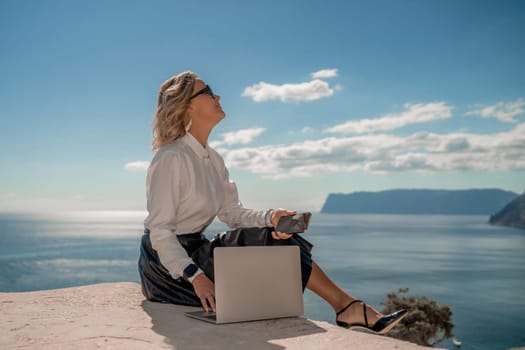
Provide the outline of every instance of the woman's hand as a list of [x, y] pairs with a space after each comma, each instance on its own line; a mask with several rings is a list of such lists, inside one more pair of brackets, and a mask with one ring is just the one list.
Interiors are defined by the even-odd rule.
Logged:
[[209, 311], [209, 306], [216, 313], [215, 297], [214, 290], [214, 283], [203, 273], [201, 273], [193, 279], [192, 284], [196, 294], [199, 298], [204, 309], [204, 310]]
[[[291, 211], [283, 209], [278, 209], [274, 210], [270, 219], [273, 226], [273, 227], [277, 227], [278, 222], [281, 217], [286, 216], [294, 215], [298, 212], [294, 211]], [[282, 239], [288, 239], [293, 236], [291, 235], [293, 234], [278, 232], [272, 231], [272, 237], [277, 240]]]

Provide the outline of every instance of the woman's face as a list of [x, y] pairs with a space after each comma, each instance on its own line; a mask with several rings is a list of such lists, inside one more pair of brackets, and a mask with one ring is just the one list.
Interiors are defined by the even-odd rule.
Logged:
[[[217, 124], [226, 116], [219, 102], [220, 98], [219, 94], [212, 97], [209, 91], [207, 91], [192, 98], [189, 108], [189, 112], [192, 117], [192, 124], [198, 123], [207, 125], [213, 127]], [[194, 95], [206, 87], [206, 83], [198, 78], [194, 83], [193, 94]]]

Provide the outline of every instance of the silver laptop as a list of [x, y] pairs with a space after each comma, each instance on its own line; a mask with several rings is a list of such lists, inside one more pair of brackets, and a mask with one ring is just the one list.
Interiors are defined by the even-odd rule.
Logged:
[[257, 247], [217, 247], [214, 251], [214, 262], [216, 313], [203, 311], [185, 312], [187, 316], [216, 324], [298, 316], [303, 315], [303, 302], [299, 246], [259, 246]]

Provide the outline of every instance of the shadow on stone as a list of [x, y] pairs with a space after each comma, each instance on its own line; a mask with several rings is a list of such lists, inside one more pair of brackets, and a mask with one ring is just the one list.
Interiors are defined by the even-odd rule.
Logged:
[[279, 339], [283, 339], [306, 336], [311, 334], [327, 332], [327, 331], [307, 319], [299, 317], [216, 325], [190, 318], [184, 315], [184, 312], [199, 310], [199, 308], [152, 302], [144, 300], [141, 305], [143, 309], [151, 318], [153, 331], [165, 337], [165, 342], [175, 349], [216, 349], [220, 350], [241, 349], [248, 349], [252, 350], [267, 349], [276, 350], [285, 348], [277, 343]]

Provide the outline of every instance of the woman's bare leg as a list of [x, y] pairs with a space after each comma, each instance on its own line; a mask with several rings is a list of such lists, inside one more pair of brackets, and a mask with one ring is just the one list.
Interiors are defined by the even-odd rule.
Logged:
[[[357, 299], [344, 291], [324, 273], [324, 271], [314, 262], [312, 262], [312, 270], [308, 281], [306, 287], [318, 295], [331, 305], [335, 312], [337, 312], [346, 306], [352, 301]], [[338, 320], [347, 322], [348, 323], [364, 323], [364, 318], [362, 304], [360, 303], [356, 303], [349, 308], [338, 317]], [[383, 315], [369, 305], [367, 311], [367, 316], [369, 325], [373, 325]]]

